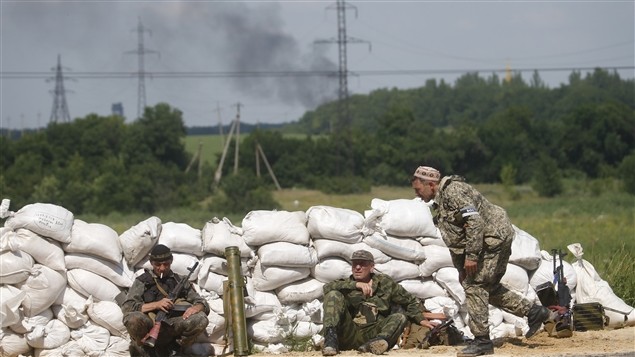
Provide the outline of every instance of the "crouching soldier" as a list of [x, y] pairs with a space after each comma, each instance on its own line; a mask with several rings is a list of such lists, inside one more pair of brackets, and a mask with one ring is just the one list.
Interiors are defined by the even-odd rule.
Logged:
[[[178, 354], [193, 343], [197, 336], [205, 330], [208, 324], [207, 315], [210, 311], [207, 302], [194, 290], [189, 282], [185, 282], [183, 288], [175, 301], [168, 299], [168, 294], [185, 278], [174, 273], [171, 269], [173, 256], [169, 248], [159, 243], [151, 250], [149, 259], [152, 267], [151, 271], [147, 270], [134, 281], [122, 305], [123, 316], [123, 322], [131, 338], [130, 350], [131, 356], [168, 356]], [[156, 314], [160, 311], [168, 312], [168, 318], [161, 324], [161, 328], [153, 347], [144, 345], [143, 340], [154, 326]]]

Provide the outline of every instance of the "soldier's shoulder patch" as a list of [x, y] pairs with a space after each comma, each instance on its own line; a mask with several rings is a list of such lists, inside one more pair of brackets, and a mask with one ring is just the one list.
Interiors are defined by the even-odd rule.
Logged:
[[460, 209], [460, 211], [462, 217], [466, 217], [479, 214], [477, 210], [474, 206], [466, 206]]

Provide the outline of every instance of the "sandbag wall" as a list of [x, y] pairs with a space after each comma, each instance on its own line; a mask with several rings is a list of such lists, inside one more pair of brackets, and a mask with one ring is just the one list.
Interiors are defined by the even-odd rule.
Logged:
[[[244, 217], [239, 228], [227, 219], [214, 218], [199, 229], [181, 223], [163, 222], [157, 217], [150, 217], [119, 235], [107, 226], [74, 219], [72, 213], [59, 206], [38, 203], [26, 206], [17, 212], [0, 212], [8, 218], [0, 232], [0, 293], [2, 297], [0, 351], [1, 356], [35, 355], [42, 356], [77, 354], [91, 356], [127, 356], [129, 339], [121, 321], [122, 315], [118, 304], [136, 276], [150, 266], [146, 256], [157, 243], [168, 245], [174, 252], [173, 271], [185, 275], [194, 262], [201, 262], [191, 278], [193, 285], [210, 304], [209, 324], [205, 335], [201, 335], [190, 352], [209, 355], [220, 354], [231, 341], [225, 341], [225, 323], [222, 298], [223, 284], [228, 274], [224, 252], [226, 247], [238, 246], [241, 252], [241, 264], [247, 283], [245, 306], [249, 336], [259, 348], [279, 351], [281, 343], [290, 336], [309, 337], [318, 333], [322, 326], [322, 287], [326, 282], [349, 276], [351, 271], [350, 256], [356, 249], [367, 249], [375, 258], [377, 271], [391, 276], [417, 297], [424, 299], [428, 309], [451, 316], [466, 335], [471, 336], [467, 323], [464, 293], [446, 247], [433, 223], [429, 208], [420, 199], [383, 201], [374, 198], [365, 214], [342, 208], [315, 205], [306, 211], [252, 211]], [[516, 227], [510, 263], [502, 283], [519, 294], [537, 301], [535, 287], [553, 279], [551, 255], [540, 249], [536, 238]], [[490, 307], [491, 337], [520, 336], [527, 331], [526, 320]], [[566, 261], [564, 270], [570, 290], [576, 292], [576, 270]], [[584, 294], [586, 301], [592, 299], [588, 287]], [[632, 323], [635, 317], [630, 315], [622, 325]]]

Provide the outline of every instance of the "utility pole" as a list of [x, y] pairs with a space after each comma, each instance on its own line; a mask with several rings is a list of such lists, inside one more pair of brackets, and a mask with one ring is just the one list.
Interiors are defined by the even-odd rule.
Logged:
[[50, 118], [50, 122], [69, 122], [71, 121], [68, 107], [65, 95], [66, 91], [64, 87], [64, 81], [63, 68], [61, 64], [61, 55], [58, 54], [56, 67], [51, 68], [51, 70], [55, 71], [55, 77], [45, 80], [48, 82], [55, 80], [55, 88], [51, 92], [54, 98], [52, 110]]
[[240, 134], [240, 109], [242, 105], [239, 101], [235, 106], [237, 107], [237, 113], [235, 121], [236, 121], [235, 136], [235, 148], [234, 169], [234, 174], [237, 174], [238, 170], [239, 156]]
[[224, 147], [224, 138], [222, 122], [221, 109], [218, 102], [217, 103], [217, 107], [216, 112], [217, 110], [218, 124], [219, 133], [221, 140], [221, 147]]
[[138, 28], [131, 30], [138, 33], [138, 45], [136, 50], [128, 51], [125, 53], [132, 54], [136, 54], [138, 57], [138, 70], [137, 74], [138, 80], [138, 95], [137, 118], [141, 118], [143, 114], [146, 104], [145, 77], [146, 77], [144, 56], [145, 54], [156, 53], [159, 57], [160, 55], [157, 51], [146, 49], [144, 46], [144, 32], [148, 32], [151, 36], [151, 31], [143, 26], [140, 18], [138, 18]]

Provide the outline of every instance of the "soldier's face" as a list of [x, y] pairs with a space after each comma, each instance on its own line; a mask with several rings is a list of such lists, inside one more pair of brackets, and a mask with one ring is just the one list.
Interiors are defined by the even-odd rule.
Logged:
[[153, 268], [154, 273], [158, 276], [162, 276], [170, 271], [171, 266], [172, 262], [172, 259], [165, 261], [151, 261], [151, 264]]
[[355, 280], [358, 281], [367, 282], [370, 278], [371, 273], [374, 266], [373, 262], [365, 260], [352, 260], [352, 274]]
[[435, 183], [431, 181], [427, 181], [416, 178], [411, 181], [412, 188], [414, 189], [416, 195], [422, 199], [426, 203], [433, 199], [435, 195]]

